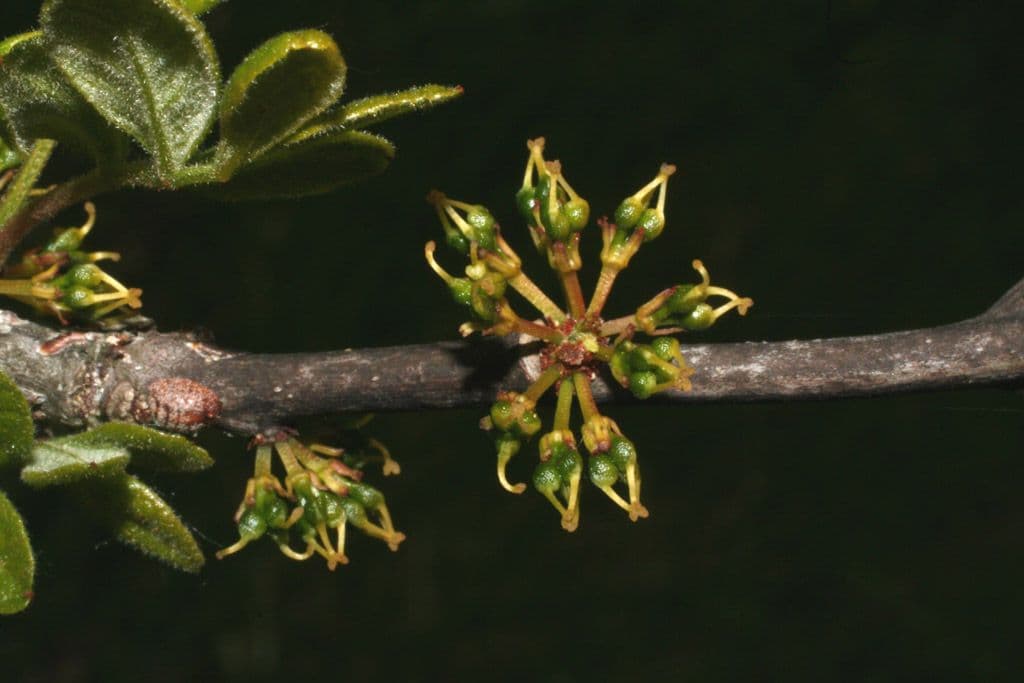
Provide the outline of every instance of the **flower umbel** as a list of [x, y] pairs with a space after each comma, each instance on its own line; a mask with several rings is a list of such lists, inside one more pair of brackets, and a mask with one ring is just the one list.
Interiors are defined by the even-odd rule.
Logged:
[[113, 252], [86, 252], [81, 250], [81, 244], [94, 226], [96, 215], [94, 204], [87, 202], [84, 206], [88, 218], [81, 227], [58, 229], [51, 240], [40, 249], [31, 249], [23, 255], [20, 262], [4, 271], [5, 278], [0, 278], [0, 295], [6, 295], [56, 317], [65, 325], [72, 318], [85, 321], [97, 321], [114, 313], [124, 315], [141, 307], [141, 289], [126, 287], [95, 264], [101, 260], [119, 261], [120, 254]]
[[[282, 430], [256, 439], [256, 457], [253, 477], [248, 480], [244, 496], [235, 516], [240, 540], [216, 553], [218, 560], [238, 552], [251, 542], [263, 536], [269, 537], [284, 555], [294, 560], [304, 560], [316, 555], [322, 557], [332, 571], [340, 564], [348, 564], [348, 558], [345, 552], [347, 526], [352, 525], [370, 536], [383, 541], [395, 551], [406, 536], [395, 529], [383, 496], [380, 491], [362, 482], [363, 472], [358, 468], [366, 461], [363, 457], [347, 458], [345, 451], [318, 444], [307, 446], [299, 442], [291, 433]], [[382, 458], [385, 473], [397, 473], [398, 466], [378, 443], [373, 449], [380, 452], [372, 458]], [[275, 452], [285, 471], [283, 484], [271, 470]], [[293, 544], [293, 535], [298, 537], [298, 550]]]
[[[469, 310], [472, 318], [459, 328], [464, 337], [474, 331], [487, 335], [521, 334], [542, 341], [542, 372], [525, 392], [501, 392], [480, 426], [495, 435], [498, 481], [505, 490], [519, 495], [527, 485], [510, 482], [507, 467], [524, 443], [542, 431], [542, 421], [536, 410], [539, 399], [550, 389], [557, 395], [553, 427], [539, 437], [539, 461], [531, 481], [560, 514], [563, 528], [573, 532], [579, 524], [580, 484], [585, 470], [591, 482], [634, 521], [649, 515], [640, 499], [641, 479], [635, 447], [614, 421], [599, 411], [590, 386], [603, 364], [609, 366], [613, 378], [640, 399], [665, 390], [690, 390], [692, 371], [672, 333], [705, 330], [731, 309], [744, 316], [754, 301], [712, 284], [707, 270], [699, 259], [692, 262], [702, 281], [668, 288], [626, 316], [605, 321], [602, 315], [618, 275], [628, 267], [641, 246], [657, 238], [666, 227], [665, 206], [668, 180], [677, 167], [663, 163], [655, 177], [619, 204], [613, 222], [602, 216], [597, 222], [602, 235], [601, 270], [592, 298], [586, 301], [577, 274], [582, 265], [579, 244], [590, 215], [590, 204], [576, 193], [564, 175], [561, 162], [544, 159], [544, 138], [527, 141], [529, 155], [516, 203], [533, 242], [560, 280], [566, 306], [561, 308], [522, 271], [522, 261], [504, 238], [489, 209], [450, 198], [435, 190], [427, 198], [436, 208], [448, 245], [469, 260], [464, 277], [450, 274], [436, 261], [434, 241], [424, 247], [428, 264], [444, 281], [456, 302]], [[505, 296], [511, 289], [540, 313], [540, 320], [518, 316]], [[570, 424], [573, 404], [578, 404], [583, 421], [576, 433]], [[644, 344], [635, 338], [641, 332], [652, 338]], [[581, 442], [588, 454], [586, 465], [577, 444]], [[708, 301], [713, 297], [725, 300], [716, 306]]]

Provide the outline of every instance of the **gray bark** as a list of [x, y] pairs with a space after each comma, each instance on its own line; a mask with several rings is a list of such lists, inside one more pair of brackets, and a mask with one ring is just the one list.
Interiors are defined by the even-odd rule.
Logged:
[[[39, 420], [77, 427], [106, 419], [126, 419], [187, 432], [209, 423], [236, 433], [250, 434], [306, 416], [352, 411], [405, 410], [489, 405], [498, 389], [522, 389], [540, 372], [536, 344], [519, 344], [515, 339], [490, 339], [304, 354], [253, 354], [220, 350], [188, 334], [156, 332], [69, 332], [40, 325], [0, 309], [0, 370], [12, 378], [30, 401]], [[1024, 384], [1024, 279], [982, 315], [960, 322], [932, 328], [866, 336], [797, 341], [683, 345], [683, 354], [696, 371], [691, 392], [666, 392], [655, 399], [660, 402], [820, 399], [992, 385], [1017, 386]], [[632, 401], [627, 393], [599, 378], [594, 387], [598, 401]]]

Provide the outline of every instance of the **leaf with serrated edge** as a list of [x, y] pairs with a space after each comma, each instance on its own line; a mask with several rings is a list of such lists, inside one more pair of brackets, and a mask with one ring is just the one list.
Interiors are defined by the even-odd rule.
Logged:
[[341, 96], [345, 83], [346, 65], [333, 39], [324, 32], [316, 30], [301, 30], [282, 34], [270, 39], [250, 53], [236, 69], [224, 89], [220, 107], [220, 147], [218, 151], [218, 164], [225, 179], [240, 165], [257, 157], [261, 153], [292, 134], [308, 121], [325, 110]]
[[167, 502], [136, 477], [127, 474], [106, 480], [89, 482], [76, 488], [84, 505], [96, 514], [118, 540], [177, 569], [192, 573], [198, 572], [204, 564], [204, 557], [191, 533]]
[[53, 62], [43, 44], [40, 34], [36, 32], [16, 44], [4, 58], [3, 67], [0, 71], [0, 115], [4, 120], [5, 135], [22, 155], [28, 155], [37, 138], [48, 138], [88, 154], [97, 164], [110, 167], [123, 158], [127, 150], [127, 140], [122, 133], [108, 124], [68, 82]]
[[34, 427], [28, 402], [13, 381], [0, 371], [0, 469], [12, 464], [19, 465], [28, 457], [32, 447], [34, 432]]
[[39, 20], [55, 61], [73, 85], [110, 123], [129, 134], [155, 159], [161, 178], [170, 183], [206, 135], [214, 119], [220, 79], [215, 50], [200, 21], [176, 0], [46, 0]]
[[359, 131], [328, 134], [271, 150], [253, 164], [242, 168], [235, 177], [221, 185], [208, 186], [206, 190], [214, 196], [234, 200], [298, 197], [326, 193], [338, 187], [379, 173], [386, 169], [395, 154], [394, 144], [382, 137]]
[[400, 91], [375, 95], [350, 102], [318, 118], [292, 138], [291, 142], [338, 130], [363, 129], [404, 114], [426, 110], [455, 98], [463, 94], [463, 88], [459, 86], [446, 86], [429, 84]]
[[193, 443], [184, 436], [163, 432], [152, 428], [128, 423], [110, 422], [94, 428], [75, 437], [78, 443], [122, 447], [130, 450], [132, 468], [139, 467], [159, 471], [193, 472], [202, 470], [212, 466], [214, 462], [205, 449]]
[[130, 458], [130, 452], [123, 447], [93, 444], [79, 440], [79, 435], [38, 441], [32, 449], [28, 462], [21, 472], [21, 480], [30, 486], [39, 487], [67, 484], [87, 479], [109, 477], [122, 473]]
[[4, 493], [0, 490], [0, 615], [18, 613], [27, 607], [33, 596], [32, 590], [35, 564], [28, 536], [21, 516]]

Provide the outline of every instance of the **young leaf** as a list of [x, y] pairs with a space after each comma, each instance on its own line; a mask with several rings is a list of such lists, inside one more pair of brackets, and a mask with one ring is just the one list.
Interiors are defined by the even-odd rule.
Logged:
[[195, 15], [201, 15], [211, 10], [223, 2], [223, 0], [182, 0], [182, 4]]
[[37, 31], [18, 43], [5, 57], [0, 72], [0, 114], [6, 127], [5, 136], [23, 155], [27, 155], [37, 138], [48, 138], [87, 154], [99, 165], [111, 166], [123, 157], [127, 149], [127, 142], [123, 134], [108, 124], [67, 81], [52, 61]]
[[353, 101], [319, 118], [296, 135], [293, 141], [335, 130], [343, 129], [348, 130], [366, 128], [398, 116], [428, 109], [460, 96], [464, 92], [461, 86], [446, 86], [430, 84], [395, 92], [376, 95]]
[[10, 464], [18, 465], [24, 461], [31, 451], [34, 429], [28, 403], [18, 388], [7, 376], [0, 372], [0, 470]]
[[209, 192], [228, 199], [262, 199], [306, 196], [328, 192], [339, 186], [382, 172], [394, 157], [395, 149], [391, 142], [382, 137], [359, 131], [348, 131], [309, 138], [296, 143], [275, 148], [250, 165], [243, 167], [232, 179], [221, 185], [209, 186]]
[[285, 33], [268, 40], [247, 56], [234, 72], [225, 87], [220, 107], [221, 141], [219, 160], [223, 177], [229, 177], [236, 168], [292, 134], [313, 117], [322, 112], [341, 96], [345, 83], [346, 65], [336, 44], [330, 36], [318, 30], [305, 30]]
[[129, 451], [122, 447], [94, 444], [82, 439], [80, 434], [37, 442], [32, 450], [28, 462], [21, 472], [21, 480], [30, 486], [39, 487], [67, 484], [82, 480], [108, 477], [122, 473], [130, 458]]
[[32, 588], [34, 575], [34, 559], [22, 518], [4, 493], [0, 490], [0, 614], [4, 615], [16, 613], [26, 608], [33, 596]]
[[120, 541], [179, 570], [192, 573], [198, 572], [204, 564], [204, 557], [191, 533], [169, 505], [155, 492], [134, 476], [124, 474], [110, 479], [93, 481], [78, 488], [84, 506], [93, 511]]
[[130, 451], [132, 465], [159, 471], [196, 472], [212, 466], [214, 462], [205, 449], [200, 447], [181, 435], [171, 434], [147, 427], [128, 423], [110, 422], [101, 425], [75, 437], [77, 443], [125, 448]]
[[214, 48], [200, 21], [176, 0], [47, 0], [43, 5], [40, 22], [55, 62], [75, 88], [112, 124], [132, 136], [155, 159], [161, 178], [170, 183], [201, 142], [213, 121], [218, 93], [219, 69]]

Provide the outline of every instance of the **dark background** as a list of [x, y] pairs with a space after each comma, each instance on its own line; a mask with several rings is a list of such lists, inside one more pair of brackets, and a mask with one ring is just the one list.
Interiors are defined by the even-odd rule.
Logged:
[[[226, 73], [259, 41], [280, 30], [314, 25], [335, 34], [350, 65], [350, 97], [432, 81], [465, 85], [462, 101], [383, 127], [400, 149], [386, 175], [324, 197], [294, 202], [225, 205], [200, 197], [139, 192], [101, 198], [93, 246], [126, 252], [115, 273], [145, 290], [146, 310], [166, 329], [206, 327], [226, 346], [262, 351], [319, 350], [452, 339], [461, 316], [422, 260], [422, 243], [441, 234], [423, 196], [431, 186], [490, 206], [525, 253], [513, 206], [529, 137], [543, 135], [597, 215], [610, 210], [669, 160], [682, 168], [670, 185], [667, 233], [639, 255], [611, 299], [611, 312], [623, 313], [666, 284], [692, 278], [689, 260], [702, 257], [717, 281], [757, 300], [750, 316], [725, 320], [703, 340], [780, 339], [882, 332], [951, 322], [980, 312], [1024, 274], [1019, 158], [1022, 152], [1018, 24], [989, 3], [676, 3], [672, 6], [559, 2], [231, 2], [207, 17]], [[579, 532], [569, 535], [540, 495], [507, 496], [494, 481], [492, 447], [475, 426], [481, 410], [379, 415], [372, 428], [403, 464], [403, 476], [381, 482], [407, 541], [397, 554], [354, 533], [349, 566], [331, 574], [319, 562], [291, 563], [264, 542], [220, 563], [211, 554], [235, 538], [230, 519], [252, 465], [242, 441], [211, 434], [202, 439], [219, 460], [212, 472], [154, 481], [201, 535], [210, 563], [199, 577], [177, 574], [109, 541], [62, 496], [15, 490], [38, 552], [37, 600], [25, 614], [0, 621], [0, 676], [4, 681], [357, 680], [508, 679], [543, 680], [1012, 680], [1020, 673], [1024, 569], [1023, 434], [1021, 396], [992, 389], [821, 403], [619, 408], [610, 412], [638, 444], [650, 519], [634, 525], [588, 485]], [[20, 0], [1, 11], [4, 34], [31, 28], [36, 7]], [[583, 244], [593, 282], [599, 239], [592, 232]], [[532, 457], [524, 451], [512, 471], [525, 479]]]

